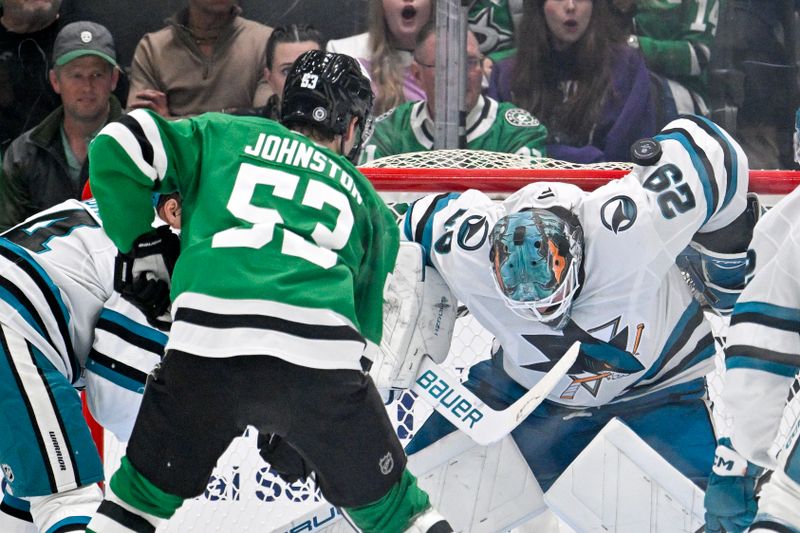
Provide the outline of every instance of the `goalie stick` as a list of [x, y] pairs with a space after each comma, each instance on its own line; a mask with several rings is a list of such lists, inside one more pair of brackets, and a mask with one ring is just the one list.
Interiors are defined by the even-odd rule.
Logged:
[[524, 395], [504, 410], [495, 410], [489, 407], [448, 372], [428, 357], [423, 357], [417, 376], [410, 389], [460, 430], [464, 432], [478, 444], [484, 446], [498, 441], [515, 429], [544, 399], [567, 373], [579, 355], [581, 343], [577, 340], [543, 378]]

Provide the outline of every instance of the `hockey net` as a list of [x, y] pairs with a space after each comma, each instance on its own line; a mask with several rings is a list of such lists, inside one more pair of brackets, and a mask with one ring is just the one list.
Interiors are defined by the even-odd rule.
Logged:
[[[159, 527], [158, 532], [210, 531], [273, 532], [283, 533], [321, 530], [338, 519], [338, 512], [326, 504], [312, 481], [290, 484], [280, 479], [260, 457], [255, 445], [256, 433], [251, 429], [233, 442], [220, 460], [203, 495], [186, 503], [169, 522]], [[410, 201], [428, 192], [461, 191], [471, 188], [482, 190], [498, 200], [532, 181], [555, 181], [573, 183], [586, 190], [592, 190], [629, 172], [631, 164], [607, 163], [596, 165], [579, 165], [548, 159], [490, 152], [458, 150], [442, 150], [393, 156], [371, 162], [370, 167], [362, 169], [387, 202]], [[449, 356], [444, 365], [463, 379], [471, 365], [489, 356], [493, 337], [467, 313], [458, 319]], [[400, 439], [405, 444], [430, 414], [431, 408], [415, 399], [413, 393], [404, 392], [387, 405], [389, 415]], [[766, 196], [768, 206], [795, 187], [800, 181], [799, 173], [772, 171], [751, 171], [751, 189]], [[722, 357], [717, 354], [717, 369], [707, 378], [717, 426], [726, 428], [724, 409], [719, 396], [723, 386]], [[105, 436], [106, 470], [109, 476], [116, 468], [124, 449], [107, 431]], [[712, 317], [716, 335], [724, 337], [726, 323], [717, 317]]]

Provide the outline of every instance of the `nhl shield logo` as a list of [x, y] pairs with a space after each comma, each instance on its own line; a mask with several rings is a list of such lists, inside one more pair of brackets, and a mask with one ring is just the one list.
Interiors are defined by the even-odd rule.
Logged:
[[387, 452], [387, 454], [379, 460], [379, 469], [383, 475], [387, 475], [393, 471], [394, 465], [394, 461], [391, 452]]

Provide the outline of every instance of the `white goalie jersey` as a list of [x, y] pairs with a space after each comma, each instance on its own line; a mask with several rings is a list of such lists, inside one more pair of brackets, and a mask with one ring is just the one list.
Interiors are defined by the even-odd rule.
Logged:
[[23, 335], [78, 389], [86, 387], [88, 405], [97, 420], [123, 440], [127, 440], [138, 409], [147, 374], [162, 357], [166, 335], [148, 325], [143, 314], [113, 290], [114, 266], [117, 249], [103, 231], [93, 203], [69, 200], [37, 214], [2, 234], [0, 241], [0, 322]]
[[[571, 184], [532, 183], [498, 204], [479, 191], [425, 196], [413, 204], [403, 220], [404, 237], [423, 244], [429, 261], [442, 275], [460, 302], [494, 335], [502, 347], [504, 367], [508, 374], [527, 389], [534, 385], [575, 341], [583, 343], [578, 361], [549, 396], [549, 400], [572, 407], [590, 407], [629, 399], [698, 378], [710, 371], [715, 347], [710, 328], [674, 261], [696, 232], [710, 232], [727, 226], [745, 210], [748, 175], [746, 156], [727, 134], [705, 119], [690, 116], [672, 122], [656, 137], [664, 153], [653, 166], [638, 166], [628, 175], [588, 193]], [[495, 287], [489, 256], [489, 235], [495, 223], [504, 215], [532, 207], [547, 207], [564, 206], [577, 215], [586, 237], [580, 291], [574, 300], [569, 321], [561, 331], [509, 312]]]
[[[727, 413], [731, 419], [731, 439], [736, 450], [753, 463], [772, 469], [783, 466], [797, 444], [798, 387], [791, 387], [800, 368], [800, 285], [796, 266], [800, 260], [800, 189], [796, 189], [767, 212], [755, 227], [750, 255], [755, 265], [751, 280], [740, 296], [733, 312], [727, 338], [725, 382], [723, 396]], [[783, 420], [788, 397], [790, 405]]]

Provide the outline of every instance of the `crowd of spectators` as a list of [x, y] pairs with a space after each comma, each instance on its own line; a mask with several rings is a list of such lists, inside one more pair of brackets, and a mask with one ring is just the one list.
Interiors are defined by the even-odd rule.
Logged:
[[[794, 28], [797, 0], [473, 0], [468, 7], [465, 147], [550, 157], [579, 163], [629, 160], [629, 146], [637, 139], [655, 134], [668, 121], [685, 112], [711, 116], [741, 140], [754, 168], [787, 168], [793, 166], [792, 134], [798, 99]], [[271, 28], [273, 21], [248, 19], [236, 0], [189, 0], [156, 31], [142, 33], [129, 66], [91, 53], [64, 63], [53, 49], [59, 37], [76, 19], [58, 0], [6, 0], [0, 3], [0, 199], [0, 229], [13, 225], [32, 212], [80, 194], [86, 179], [86, 146], [101, 126], [126, 111], [142, 107], [172, 119], [210, 111], [278, 117], [284, 75], [296, 57], [309, 49], [325, 49], [354, 56], [370, 76], [375, 96], [376, 129], [362, 156], [362, 162], [390, 154], [431, 149], [434, 126], [435, 36], [434, 0], [362, 0], [368, 13], [366, 32], [327, 42], [325, 31], [301, 23]], [[104, 27], [81, 20], [83, 30], [71, 38], [80, 42], [88, 31], [96, 43], [114, 40]], [[89, 62], [96, 72], [70, 73]]]
[[[481, 94], [483, 73], [478, 41], [472, 32], [467, 32], [466, 55], [467, 77], [464, 106], [467, 111], [465, 130], [465, 145], [467, 149], [515, 153], [536, 157], [545, 156], [546, 128], [531, 114], [509, 102], [501, 102]], [[424, 93], [424, 100], [403, 103], [376, 119], [373, 133], [362, 151], [361, 164], [366, 164], [373, 159], [401, 153], [429, 150], [434, 147], [435, 83], [436, 34], [434, 22], [428, 22], [418, 34], [411, 70], [413, 77]]]

